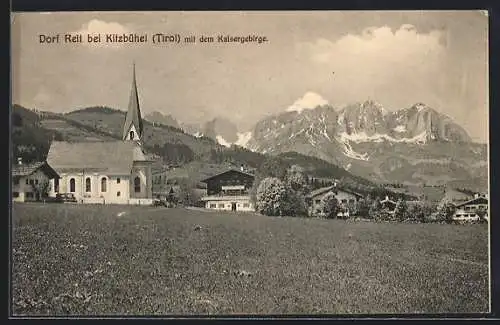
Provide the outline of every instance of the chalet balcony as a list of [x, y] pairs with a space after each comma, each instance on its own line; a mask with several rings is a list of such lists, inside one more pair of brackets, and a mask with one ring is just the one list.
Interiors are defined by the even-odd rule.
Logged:
[[249, 200], [250, 195], [206, 195], [201, 198], [202, 201], [232, 201]]
[[231, 185], [229, 186], [223, 186], [221, 187], [221, 191], [217, 193], [212, 192], [208, 191], [210, 192], [205, 196], [204, 195], [204, 199], [209, 198], [213, 200], [222, 200], [226, 199], [231, 200], [238, 200], [239, 197], [247, 199], [249, 195], [249, 191], [246, 189], [244, 185]]

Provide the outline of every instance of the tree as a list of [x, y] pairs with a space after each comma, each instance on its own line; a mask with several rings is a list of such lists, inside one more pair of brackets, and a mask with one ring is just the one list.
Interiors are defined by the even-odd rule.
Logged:
[[365, 218], [369, 216], [369, 212], [371, 203], [372, 203], [370, 198], [369, 197], [366, 199], [361, 199], [356, 202], [356, 208], [355, 208], [357, 216]]
[[305, 195], [298, 191], [294, 191], [286, 186], [286, 194], [282, 202], [282, 214], [289, 216], [307, 216], [307, 209], [305, 199]]
[[178, 203], [185, 206], [193, 206], [197, 204], [200, 198], [200, 194], [196, 192], [194, 188], [195, 188], [194, 184], [192, 184], [187, 180], [180, 180], [179, 182], [178, 199]]
[[412, 204], [409, 210], [409, 216], [413, 219], [414, 219], [420, 222], [425, 222], [429, 220], [430, 220], [431, 216], [435, 210], [432, 203], [428, 201], [420, 201], [413, 204]]
[[302, 193], [306, 193], [308, 190], [307, 178], [304, 173], [303, 168], [297, 165], [293, 165], [286, 171], [285, 178], [286, 186], [292, 190], [298, 192]]
[[439, 202], [437, 206], [436, 213], [436, 219], [440, 221], [445, 221], [450, 224], [453, 220], [453, 216], [456, 210], [456, 207], [449, 198], [445, 197]]
[[405, 200], [399, 199], [396, 205], [394, 213], [395, 218], [399, 221], [404, 221], [404, 220], [408, 219], [408, 206]]
[[271, 216], [275, 216], [282, 215], [286, 207], [284, 205], [287, 196], [287, 192], [285, 187], [282, 181], [275, 177], [267, 177], [262, 180], [258, 186], [256, 193], [256, 201], [255, 203], [257, 212], [266, 215]]
[[329, 192], [321, 199], [320, 208], [323, 213], [324, 213], [326, 218], [335, 218], [340, 208], [340, 205], [333, 192]]
[[486, 208], [484, 208], [480, 207], [476, 212], [479, 218], [479, 222], [481, 223], [485, 223], [488, 222], [488, 212]]
[[372, 219], [376, 219], [377, 216], [380, 212], [382, 207], [379, 199], [377, 198], [375, 199], [374, 199], [370, 205], [370, 207], [368, 213], [368, 217]]
[[41, 181], [36, 184], [32, 184], [34, 194], [38, 201], [39, 200], [43, 199], [47, 197], [50, 190], [50, 185], [49, 181], [45, 180], [46, 181]]

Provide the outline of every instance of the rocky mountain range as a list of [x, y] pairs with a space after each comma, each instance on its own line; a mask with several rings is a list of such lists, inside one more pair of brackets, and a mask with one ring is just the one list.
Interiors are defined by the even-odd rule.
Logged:
[[[180, 143], [194, 150], [195, 155], [206, 155], [217, 145], [228, 148], [234, 144], [256, 153], [276, 155], [293, 152], [321, 159], [346, 170], [355, 175], [380, 183], [395, 183], [413, 185], [425, 184], [436, 185], [448, 184], [484, 191], [488, 186], [487, 144], [473, 143], [465, 130], [449, 117], [422, 103], [390, 112], [372, 99], [337, 109], [329, 105], [299, 110], [284, 110], [280, 113], [261, 119], [250, 131], [242, 132], [227, 118], [215, 118], [201, 124], [189, 124], [178, 121], [170, 115], [154, 112], [144, 118], [153, 125], [146, 135], [151, 145], [161, 145], [165, 142]], [[124, 112], [96, 107], [64, 114], [65, 119], [83, 124], [96, 130], [120, 131]], [[54, 120], [43, 120], [43, 127], [61, 131], [61, 116]], [[205, 145], [207, 138], [213, 140], [214, 144]]]
[[358, 175], [382, 182], [441, 184], [449, 182], [468, 182], [473, 178], [483, 188], [487, 186], [487, 149], [485, 144], [473, 143], [466, 131], [449, 117], [422, 103], [418, 103], [410, 107], [391, 112], [384, 109], [382, 105], [372, 100], [347, 106], [339, 110], [327, 105], [300, 111], [286, 111], [259, 121], [251, 132], [246, 147], [255, 151], [267, 153], [277, 153], [293, 151], [323, 159], [343, 167]]
[[[216, 118], [198, 125], [176, 122], [185, 132], [197, 136], [206, 136], [227, 147], [234, 144], [256, 152], [274, 154], [294, 152], [322, 159], [342, 167], [356, 175], [384, 183], [396, 183], [440, 185], [450, 183], [482, 189], [487, 188], [487, 146], [483, 144], [473, 143], [467, 132], [451, 118], [422, 103], [417, 103], [411, 106], [394, 111], [387, 111], [379, 102], [367, 100], [338, 109], [328, 105], [322, 105], [312, 108], [297, 110], [289, 110], [261, 119], [251, 131], [241, 132], [228, 118]], [[162, 119], [149, 116], [149, 119], [161, 123]]]

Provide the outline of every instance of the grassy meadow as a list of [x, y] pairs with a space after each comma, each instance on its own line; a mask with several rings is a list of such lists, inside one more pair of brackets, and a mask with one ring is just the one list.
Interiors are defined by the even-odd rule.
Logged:
[[14, 204], [12, 219], [12, 310], [14, 315], [120, 315], [215, 314], [219, 315], [254, 314], [439, 313], [488, 312], [488, 225], [397, 224], [297, 218], [276, 218], [247, 213], [214, 212], [198, 210], [124, 206], [103, 206], [52, 204]]

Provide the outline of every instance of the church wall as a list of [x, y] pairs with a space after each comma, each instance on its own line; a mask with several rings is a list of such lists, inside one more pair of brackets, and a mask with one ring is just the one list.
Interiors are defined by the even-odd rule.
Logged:
[[[152, 183], [151, 166], [148, 164], [144, 164], [136, 162], [133, 169], [132, 173], [132, 177], [130, 183], [130, 188], [131, 198], [152, 198]], [[140, 182], [140, 192], [135, 192], [135, 178], [139, 176]]]
[[[76, 173], [69, 173], [67, 174], [61, 174], [61, 178], [59, 182], [59, 193], [69, 193], [73, 193], [78, 202], [89, 203], [108, 203], [127, 204], [130, 196], [129, 191], [129, 181], [130, 177], [128, 175], [120, 176], [109, 176], [104, 174], [94, 173], [90, 174]], [[89, 176], [91, 180], [91, 192], [86, 192], [85, 181]], [[70, 192], [70, 179], [75, 178], [75, 192]], [[101, 179], [106, 177], [106, 192], [102, 192], [102, 186]], [[50, 196], [55, 197], [56, 193], [54, 190], [54, 182], [52, 179]]]

